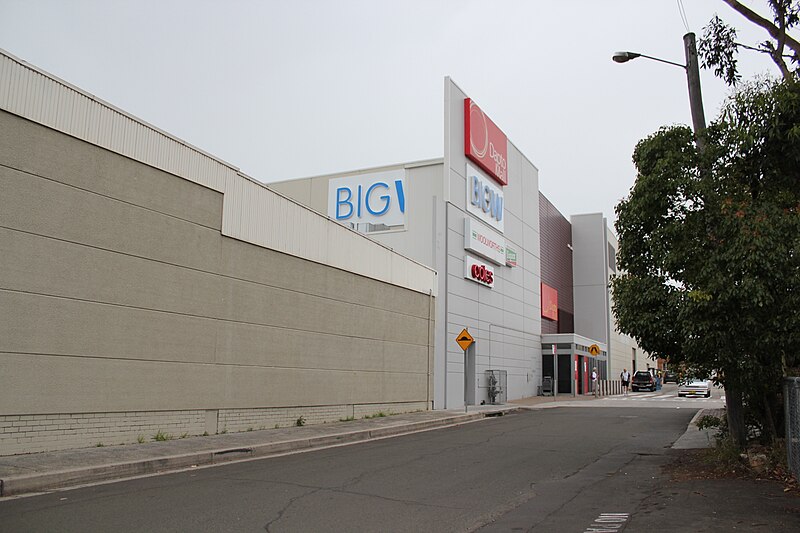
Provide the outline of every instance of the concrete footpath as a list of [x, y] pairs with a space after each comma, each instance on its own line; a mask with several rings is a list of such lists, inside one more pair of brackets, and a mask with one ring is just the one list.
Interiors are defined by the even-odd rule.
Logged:
[[[446, 410], [428, 411], [299, 427], [293, 427], [196, 437], [158, 442], [89, 448], [0, 457], [0, 497], [38, 493], [106, 481], [123, 479], [261, 457], [265, 457], [361, 442], [478, 421], [488, 416], [496, 416], [523, 409], [539, 409], [590, 403], [597, 400], [589, 396], [574, 398], [533, 397], [502, 405], [470, 406], [468, 410]], [[682, 448], [706, 448], [712, 440], [691, 424], [679, 442]]]

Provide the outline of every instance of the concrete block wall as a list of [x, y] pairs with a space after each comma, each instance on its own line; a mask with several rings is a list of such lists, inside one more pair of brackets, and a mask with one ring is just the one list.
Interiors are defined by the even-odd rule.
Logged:
[[424, 402], [402, 402], [400, 403], [335, 405], [327, 406], [301, 406], [288, 408], [248, 409], [220, 410], [219, 415], [219, 431], [239, 432], [243, 431], [295, 426], [302, 416], [303, 424], [317, 424], [340, 421], [350, 419], [357, 419], [382, 413], [387, 415], [424, 410], [430, 407]]
[[283, 407], [269, 408], [141, 412], [52, 414], [0, 416], [0, 447], [5, 455], [30, 453], [86, 447], [120, 445], [154, 441], [159, 433], [168, 439], [175, 439], [227, 432], [240, 432], [296, 426], [301, 416], [304, 425], [320, 424], [367, 417], [382, 413], [387, 415], [426, 410], [429, 406], [424, 402], [407, 402], [382, 404]]
[[195, 410], [184, 410], [180, 411], [146, 412], [50, 414], [10, 415], [0, 416], [0, 448], [5, 455], [40, 452], [103, 445], [103, 446], [136, 443], [140, 438], [144, 441], [152, 441], [159, 432], [178, 438], [184, 435], [200, 435], [206, 431], [205, 420], [205, 411]]
[[[135, 441], [139, 433], [203, 434], [209, 424], [207, 411], [217, 411], [223, 423], [229, 410], [285, 410], [290, 421], [297, 406], [430, 405], [435, 304], [433, 296], [222, 236], [223, 194], [0, 110], [0, 414], [4, 437], [0, 441], [0, 455], [96, 444], [79, 436], [87, 423], [99, 442]], [[69, 421], [32, 432], [12, 423], [15, 416]], [[308, 421], [343, 418], [338, 412], [307, 416]], [[248, 418], [235, 423], [229, 425], [245, 430], [254, 422]], [[81, 422], [106, 417], [106, 422]]]

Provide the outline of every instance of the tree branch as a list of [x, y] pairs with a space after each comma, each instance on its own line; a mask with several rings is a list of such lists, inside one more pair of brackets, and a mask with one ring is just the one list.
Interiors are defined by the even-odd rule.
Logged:
[[785, 44], [791, 48], [798, 55], [800, 55], [800, 42], [799, 42], [784, 32], [782, 37], [781, 30], [770, 21], [764, 18], [746, 6], [742, 4], [737, 0], [722, 0], [728, 5], [750, 21], [766, 30], [772, 38], [779, 42], [783, 36], [785, 39]]
[[[737, 42], [733, 42], [736, 46], [744, 49], [770, 55], [773, 53], [771, 51], [756, 47], [751, 46], [743, 43]], [[790, 59], [794, 56], [790, 54], [783, 54], [782, 57], [788, 59]]]

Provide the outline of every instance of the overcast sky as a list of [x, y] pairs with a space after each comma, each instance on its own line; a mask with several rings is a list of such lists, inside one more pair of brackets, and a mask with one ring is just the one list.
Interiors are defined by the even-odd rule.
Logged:
[[[667, 124], [691, 124], [684, 70], [641, 58], [623, 65], [610, 61], [614, 50], [630, 50], [683, 63], [683, 34], [687, 32], [676, 0], [438, 0], [136, 1], [0, 0], [0, 48], [240, 168], [245, 174], [267, 182], [443, 156], [443, 78], [449, 74], [539, 169], [540, 189], [564, 215], [601, 211], [612, 220], [614, 208], [636, 179], [630, 156], [637, 141]], [[742, 30], [740, 40], [753, 44], [767, 37], [719, 0], [682, 0], [690, 29], [698, 35], [715, 13]], [[706, 120], [714, 118], [729, 89], [709, 72], [701, 73]], [[768, 59], [751, 55], [740, 58], [744, 75], [775, 71]], [[768, 16], [765, 0], [747, 2]]]

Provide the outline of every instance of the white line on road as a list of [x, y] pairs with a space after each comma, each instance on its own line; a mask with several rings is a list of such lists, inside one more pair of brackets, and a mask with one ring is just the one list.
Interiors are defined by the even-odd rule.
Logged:
[[601, 515], [592, 522], [592, 524], [584, 530], [584, 533], [618, 533], [624, 529], [630, 517], [630, 513], [601, 513]]

